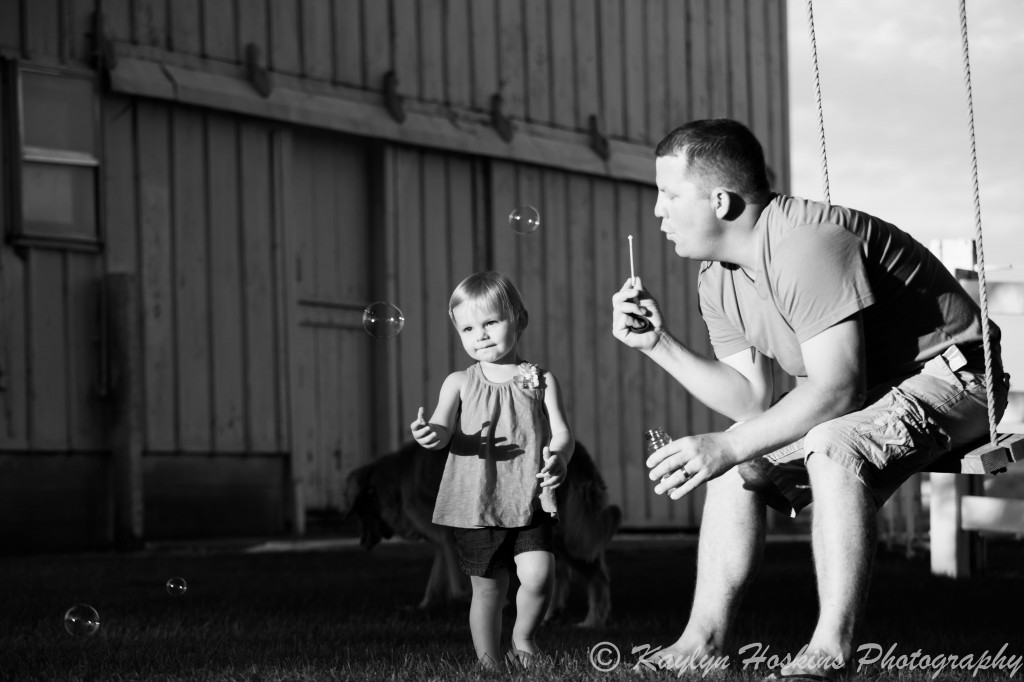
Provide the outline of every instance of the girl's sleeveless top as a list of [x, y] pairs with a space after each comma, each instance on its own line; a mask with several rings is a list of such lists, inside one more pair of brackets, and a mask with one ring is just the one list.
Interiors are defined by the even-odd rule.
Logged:
[[521, 527], [530, 524], [536, 509], [557, 516], [554, 492], [539, 485], [541, 481], [537, 476], [543, 467], [543, 447], [550, 443], [550, 426], [544, 403], [543, 371], [539, 371], [540, 386], [526, 388], [514, 379], [503, 383], [490, 382], [484, 375], [478, 363], [466, 369], [467, 379], [461, 391], [461, 407], [434, 510], [433, 523], [462, 528], [485, 527]]

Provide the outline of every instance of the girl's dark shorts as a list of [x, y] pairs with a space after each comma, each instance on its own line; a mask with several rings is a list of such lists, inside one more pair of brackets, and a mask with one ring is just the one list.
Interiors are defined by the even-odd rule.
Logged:
[[553, 531], [554, 521], [547, 513], [537, 512], [529, 525], [515, 528], [484, 527], [476, 528], [453, 528], [460, 568], [465, 575], [492, 578], [502, 571], [512, 571], [514, 567], [514, 557], [524, 552], [537, 551], [553, 552]]

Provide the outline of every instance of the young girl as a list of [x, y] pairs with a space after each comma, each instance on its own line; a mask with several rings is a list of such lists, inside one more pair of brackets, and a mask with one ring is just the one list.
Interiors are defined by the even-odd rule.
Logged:
[[442, 384], [436, 409], [427, 423], [422, 406], [410, 428], [415, 440], [428, 449], [441, 449], [451, 444], [433, 515], [434, 524], [453, 526], [461, 570], [471, 577], [470, 627], [478, 659], [491, 668], [499, 659], [503, 606], [513, 563], [521, 585], [516, 596], [517, 613], [510, 656], [524, 658], [539, 651], [534, 636], [550, 601], [554, 567], [552, 528], [557, 519], [554, 490], [563, 482], [575, 444], [565, 416], [558, 383], [552, 374], [520, 359], [516, 345], [529, 320], [520, 293], [507, 277], [494, 271], [473, 274], [457, 286], [450, 299], [449, 314], [468, 355], [477, 362], [465, 370], [451, 373]]

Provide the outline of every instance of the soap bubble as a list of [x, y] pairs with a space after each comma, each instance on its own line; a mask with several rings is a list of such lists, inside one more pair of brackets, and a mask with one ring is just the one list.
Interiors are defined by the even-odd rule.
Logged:
[[381, 339], [393, 337], [402, 331], [405, 322], [403, 314], [397, 306], [385, 301], [377, 301], [366, 307], [363, 313], [363, 326], [369, 335]]
[[519, 234], [527, 234], [535, 231], [540, 225], [540, 217], [537, 209], [529, 205], [524, 205], [513, 210], [509, 216], [509, 224], [513, 231]]
[[74, 636], [90, 636], [96, 633], [100, 625], [98, 613], [94, 608], [86, 604], [78, 604], [70, 608], [65, 612], [64, 619], [64, 626], [68, 633]]
[[173, 596], [180, 596], [184, 595], [188, 588], [186, 581], [180, 577], [171, 577], [166, 584], [167, 593]]

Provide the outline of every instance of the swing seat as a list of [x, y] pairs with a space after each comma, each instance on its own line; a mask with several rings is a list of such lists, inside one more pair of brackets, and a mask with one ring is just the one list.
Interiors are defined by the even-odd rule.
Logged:
[[930, 472], [930, 549], [932, 574], [957, 578], [969, 577], [985, 570], [985, 546], [977, 531], [1024, 534], [1024, 500], [986, 497], [982, 478], [977, 475], [1001, 473], [1016, 462], [1024, 461], [1024, 433], [998, 434], [994, 443], [986, 436], [985, 440], [950, 452], [926, 470]]
[[987, 436], [982, 440], [951, 451], [935, 462], [925, 470], [930, 472], [972, 475], [995, 474], [1003, 472], [1011, 464], [1024, 460], [1024, 433], [998, 434], [995, 444]]

